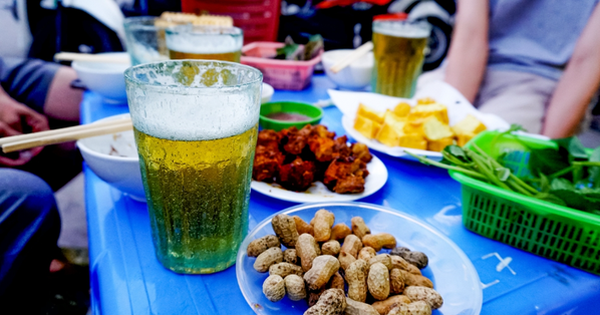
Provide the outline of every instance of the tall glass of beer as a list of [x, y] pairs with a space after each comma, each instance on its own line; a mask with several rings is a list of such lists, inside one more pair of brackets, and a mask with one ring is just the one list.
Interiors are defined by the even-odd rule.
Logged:
[[132, 65], [136, 65], [149, 62], [167, 60], [169, 59], [165, 41], [165, 27], [157, 23], [160, 18], [147, 16], [140, 17], [129, 17], [125, 19], [124, 26], [126, 38], [127, 50], [131, 58]]
[[414, 95], [417, 79], [421, 72], [424, 59], [424, 53], [431, 30], [431, 26], [426, 21], [416, 22], [411, 22], [404, 20], [375, 20], [373, 24], [374, 63], [372, 81], [372, 91], [381, 94], [405, 98], [409, 98]]
[[166, 43], [169, 53], [170, 59], [194, 59], [217, 60], [236, 62], [240, 62], [241, 55], [241, 51], [243, 44], [243, 33], [241, 29], [236, 27], [210, 26], [190, 25], [182, 25], [166, 29]]
[[143, 64], [129, 68], [125, 73], [127, 93], [151, 224], [153, 242], [158, 260], [167, 268], [178, 273], [213, 273], [225, 269], [234, 264], [238, 248], [247, 232], [249, 195], [253, 158], [256, 144], [261, 95], [262, 73], [256, 69], [236, 63], [215, 61], [187, 60], [178, 60]]

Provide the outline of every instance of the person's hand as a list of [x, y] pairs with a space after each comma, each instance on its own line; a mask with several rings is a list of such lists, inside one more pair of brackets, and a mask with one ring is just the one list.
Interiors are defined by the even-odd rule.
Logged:
[[[22, 134], [24, 128], [29, 129], [24, 131], [38, 132], [49, 129], [48, 120], [42, 115], [4, 94], [0, 96], [0, 137], [12, 136]], [[16, 159], [0, 155], [0, 164], [8, 166], [18, 166], [26, 163], [43, 150], [42, 146], [31, 150], [21, 151]]]

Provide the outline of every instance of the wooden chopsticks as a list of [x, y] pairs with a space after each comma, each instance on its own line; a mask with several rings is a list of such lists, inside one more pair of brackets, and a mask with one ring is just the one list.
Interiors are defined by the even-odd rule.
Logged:
[[8, 153], [21, 150], [29, 149], [35, 147], [48, 145], [78, 140], [80, 139], [119, 132], [133, 129], [131, 119], [128, 117], [77, 126], [46, 131], [8, 137], [0, 138], [0, 144], [4, 153]]
[[349, 65], [354, 61], [358, 59], [367, 53], [373, 50], [373, 44], [370, 40], [359, 47], [330, 67], [330, 69], [333, 73], [337, 73]]

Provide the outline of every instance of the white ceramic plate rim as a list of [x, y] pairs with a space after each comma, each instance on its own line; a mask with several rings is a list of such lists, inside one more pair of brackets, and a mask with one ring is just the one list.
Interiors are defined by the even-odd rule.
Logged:
[[283, 189], [284, 188], [275, 187], [268, 183], [252, 180], [251, 187], [254, 190], [270, 197], [286, 201], [302, 203], [315, 202], [344, 201], [350, 201], [364, 198], [376, 192], [384, 186], [388, 178], [388, 170], [380, 159], [373, 155], [373, 159], [367, 165], [367, 169], [369, 173], [365, 180], [365, 191], [357, 194], [339, 194], [326, 190], [328, 192], [321, 194], [313, 194], [305, 192], [296, 192]]
[[[382, 206], [372, 204], [357, 202], [328, 202], [319, 204], [319, 208], [324, 208], [336, 206], [344, 206], [360, 208], [368, 208], [400, 217], [410, 222], [421, 226], [426, 229], [433, 235], [446, 243], [459, 257], [464, 265], [466, 272], [471, 275], [471, 286], [479, 288], [472, 297], [478, 307], [472, 311], [474, 315], [480, 314], [482, 308], [483, 298], [483, 293], [481, 287], [481, 282], [476, 269], [465, 253], [453, 241], [443, 234], [420, 219], [394, 209]], [[240, 246], [236, 260], [236, 276], [239, 288], [251, 309], [257, 314], [261, 314], [248, 298], [244, 288], [243, 281], [246, 273], [242, 270], [243, 266], [243, 259], [247, 256], [246, 249], [250, 242], [254, 239], [254, 235], [263, 229], [266, 225], [271, 223], [272, 218], [277, 215], [284, 213], [290, 215], [303, 211], [308, 208], [314, 208], [315, 204], [303, 204], [284, 209], [271, 215], [255, 226], [253, 230], [249, 232]]]

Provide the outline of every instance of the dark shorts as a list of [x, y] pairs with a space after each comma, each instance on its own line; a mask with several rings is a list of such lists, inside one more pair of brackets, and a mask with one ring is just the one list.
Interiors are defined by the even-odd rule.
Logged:
[[46, 96], [54, 76], [60, 65], [35, 59], [5, 58], [0, 58], [0, 83], [5, 91], [13, 98], [18, 101], [43, 114], [43, 112]]

